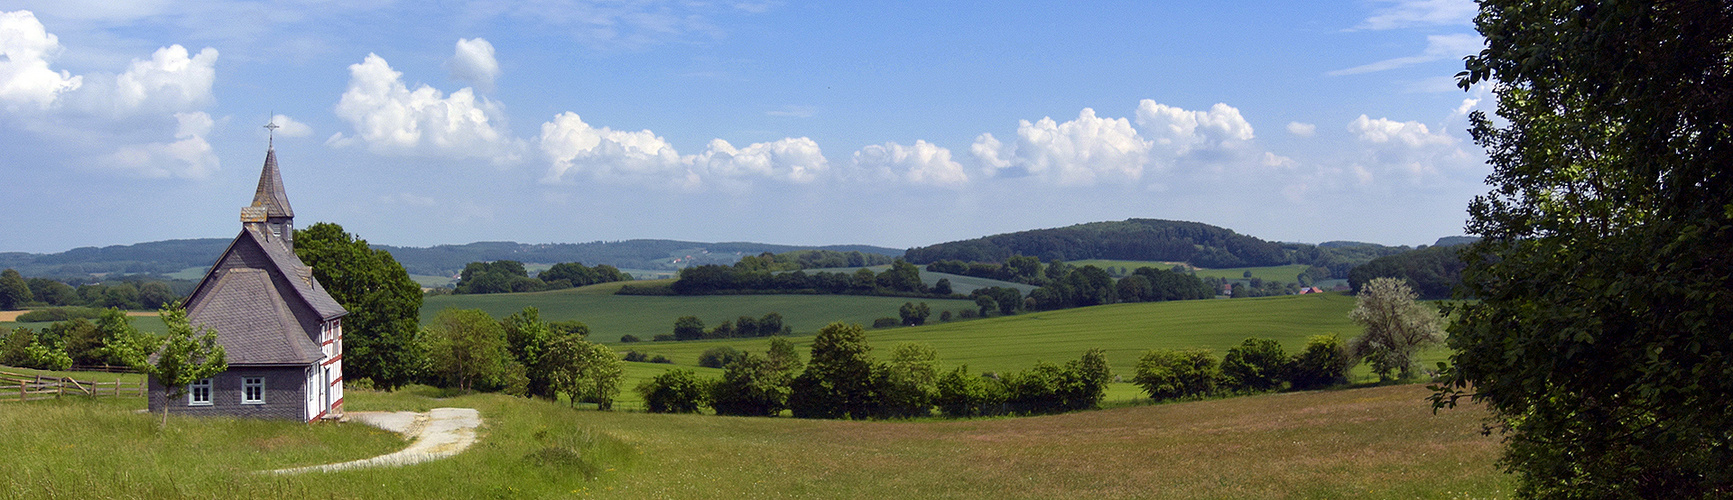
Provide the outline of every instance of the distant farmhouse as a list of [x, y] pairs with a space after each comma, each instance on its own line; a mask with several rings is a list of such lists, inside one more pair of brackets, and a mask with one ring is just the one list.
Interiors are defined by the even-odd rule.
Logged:
[[185, 396], [166, 402], [160, 383], [152, 377], [149, 407], [154, 413], [169, 404], [177, 414], [224, 415], [309, 421], [341, 417], [343, 407], [341, 318], [348, 314], [315, 279], [311, 268], [298, 259], [293, 250], [293, 213], [284, 190], [274, 150], [269, 147], [252, 205], [241, 208], [242, 229], [185, 302], [190, 324], [216, 329], [219, 343], [226, 351], [228, 371], [190, 385]]

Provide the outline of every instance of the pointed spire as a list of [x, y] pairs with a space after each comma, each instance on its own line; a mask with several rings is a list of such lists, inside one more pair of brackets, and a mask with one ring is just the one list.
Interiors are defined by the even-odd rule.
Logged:
[[251, 207], [259, 207], [265, 209], [265, 216], [270, 218], [287, 217], [292, 218], [294, 215], [283, 186], [273, 146], [268, 151]]

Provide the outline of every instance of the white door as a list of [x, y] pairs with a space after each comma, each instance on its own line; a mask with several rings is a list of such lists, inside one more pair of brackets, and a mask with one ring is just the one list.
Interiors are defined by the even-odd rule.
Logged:
[[305, 407], [306, 412], [304, 420], [310, 421], [318, 415], [316, 390], [317, 390], [317, 377], [313, 368], [309, 368], [305, 371], [306, 381], [304, 392], [306, 400]]

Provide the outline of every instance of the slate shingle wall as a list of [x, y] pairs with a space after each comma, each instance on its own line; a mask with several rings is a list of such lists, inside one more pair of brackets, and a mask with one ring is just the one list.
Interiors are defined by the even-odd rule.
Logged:
[[[170, 408], [170, 415], [227, 415], [252, 418], [303, 420], [305, 407], [304, 393], [304, 367], [276, 367], [272, 368], [234, 368], [213, 378], [212, 404], [208, 406], [188, 406], [185, 393], [174, 399]], [[243, 376], [265, 376], [265, 404], [241, 404]], [[163, 396], [162, 387], [153, 376], [150, 383], [149, 410], [154, 413], [162, 412]]]

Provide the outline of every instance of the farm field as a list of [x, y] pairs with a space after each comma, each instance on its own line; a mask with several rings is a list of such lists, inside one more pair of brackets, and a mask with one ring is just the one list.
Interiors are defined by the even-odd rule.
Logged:
[[[1249, 267], [1209, 269], [1196, 269], [1196, 275], [1200, 277], [1212, 277], [1233, 280], [1245, 280], [1244, 272], [1252, 271], [1252, 277], [1267, 281], [1294, 282], [1299, 274], [1305, 271], [1309, 266], [1302, 264], [1291, 264], [1279, 266]], [[1097, 260], [1072, 261], [1067, 263], [1078, 266], [1093, 265], [1105, 269], [1109, 267], [1121, 267], [1131, 272], [1141, 267], [1156, 267], [1162, 269], [1170, 269], [1179, 263], [1168, 262], [1142, 261]]]
[[[966, 363], [973, 372], [1023, 370], [1040, 360], [1059, 363], [1076, 358], [1090, 348], [1103, 348], [1115, 373], [1129, 377], [1142, 353], [1150, 349], [1209, 349], [1219, 356], [1248, 337], [1276, 339], [1290, 353], [1300, 350], [1311, 335], [1336, 333], [1346, 340], [1361, 332], [1347, 317], [1356, 299], [1338, 293], [1239, 299], [1222, 299], [1122, 304], [1022, 314], [914, 327], [868, 330], [868, 339], [880, 350], [899, 342], [925, 342], [935, 347], [944, 370]], [[631, 350], [667, 356], [679, 364], [693, 365], [704, 349], [725, 345], [761, 353], [766, 348], [767, 338], [611, 344], [617, 351]], [[810, 346], [811, 334], [789, 339], [804, 350]], [[1447, 353], [1437, 349], [1422, 360], [1425, 365], [1440, 359]]]
[[143, 399], [69, 399], [11, 404], [0, 416], [9, 438], [0, 442], [0, 455], [17, 457], [0, 487], [0, 498], [232, 498], [238, 491], [269, 498], [475, 498], [486, 497], [675, 498], [886, 497], [909, 498], [1319, 498], [1487, 498], [1508, 496], [1513, 484], [1493, 467], [1500, 449], [1498, 439], [1479, 434], [1483, 413], [1470, 407], [1433, 414], [1423, 401], [1426, 390], [1416, 385], [1281, 394], [1103, 410], [1051, 416], [950, 421], [831, 421], [572, 410], [563, 405], [487, 393], [450, 397], [420, 385], [393, 393], [351, 390], [350, 411], [479, 408], [485, 420], [478, 445], [453, 458], [396, 469], [370, 469], [292, 476], [258, 475], [255, 470], [355, 459], [395, 450], [404, 444], [396, 435], [357, 424], [322, 424], [172, 417], [167, 432], [156, 432], [157, 415], [137, 414]]
[[532, 293], [434, 296], [426, 299], [421, 310], [421, 321], [426, 325], [441, 310], [449, 307], [463, 309], [479, 308], [498, 318], [520, 311], [527, 306], [537, 306], [544, 320], [578, 320], [591, 327], [591, 341], [614, 342], [628, 333], [647, 340], [657, 334], [671, 333], [675, 318], [688, 315], [697, 316], [709, 327], [744, 316], [760, 317], [771, 312], [780, 313], [797, 334], [811, 334], [830, 322], [841, 321], [869, 324], [876, 318], [897, 316], [899, 307], [906, 302], [927, 302], [933, 309], [935, 319], [940, 310], [973, 309], [974, 303], [968, 300], [928, 299], [842, 295], [741, 295], [719, 296], [630, 296], [613, 294], [626, 283], [616, 282], [564, 290]]

